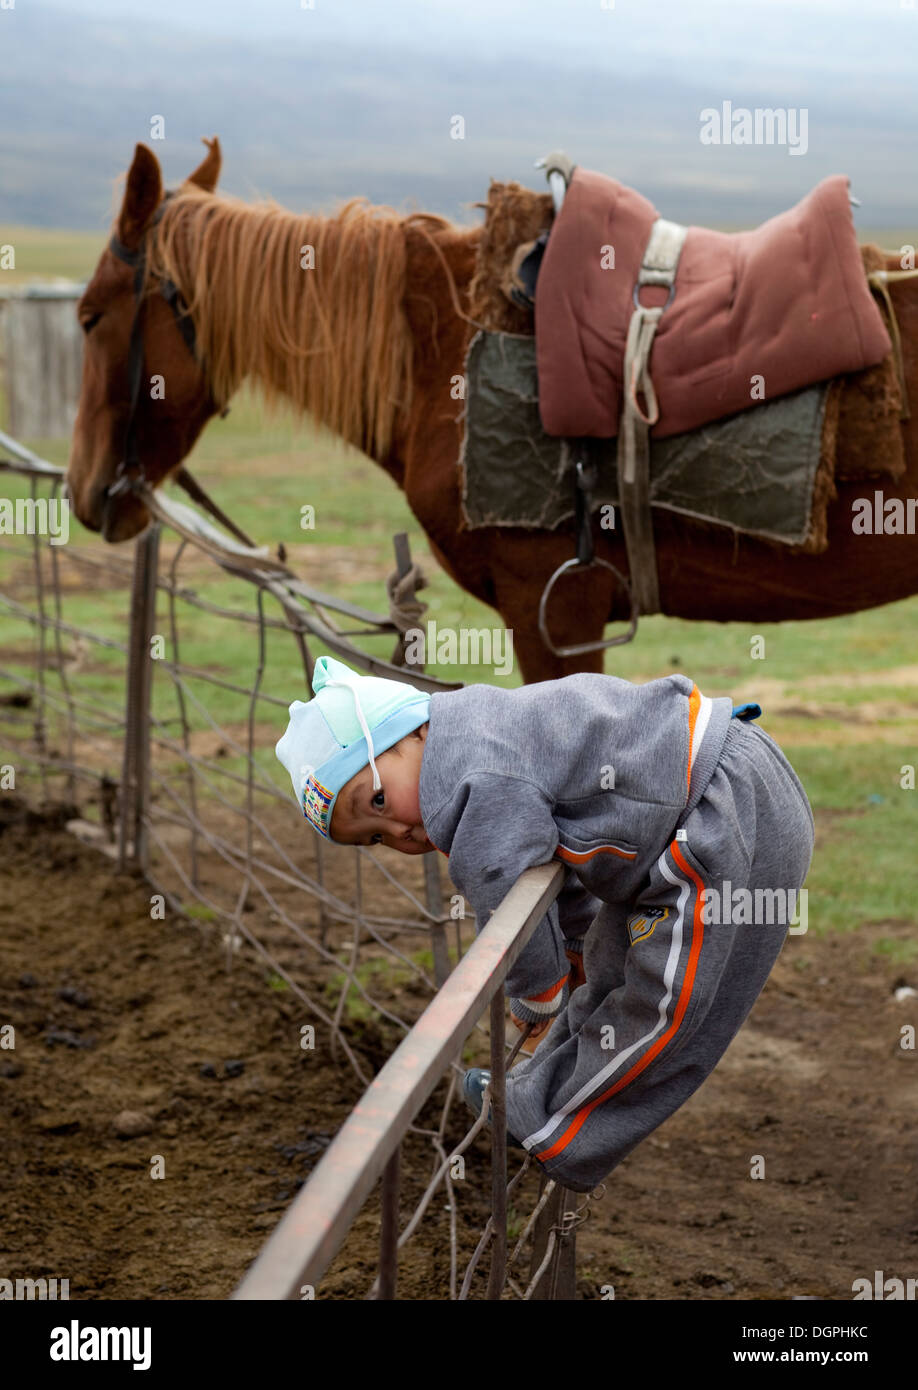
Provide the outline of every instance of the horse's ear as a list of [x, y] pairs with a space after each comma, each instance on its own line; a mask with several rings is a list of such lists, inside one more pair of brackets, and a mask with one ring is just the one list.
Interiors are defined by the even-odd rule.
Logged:
[[122, 206], [118, 218], [118, 237], [127, 248], [134, 249], [139, 243], [143, 230], [162, 200], [163, 187], [160, 166], [156, 157], [145, 145], [138, 143], [135, 148], [134, 159], [128, 173]]
[[214, 139], [201, 138], [208, 149], [208, 153], [195, 171], [187, 178], [186, 183], [193, 184], [205, 191], [211, 193], [215, 190], [221, 170], [222, 162], [222, 156], [218, 139], [215, 135]]

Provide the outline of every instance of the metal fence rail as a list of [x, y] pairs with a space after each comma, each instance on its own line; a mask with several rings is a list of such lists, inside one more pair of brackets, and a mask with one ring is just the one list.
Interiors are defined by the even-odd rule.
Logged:
[[[488, 1122], [484, 1113], [458, 1146], [443, 1158], [401, 1238], [398, 1229], [400, 1143], [486, 1005], [491, 1008], [492, 1215], [465, 1271], [459, 1298], [467, 1298], [475, 1268], [490, 1244], [487, 1299], [500, 1299], [508, 1285], [507, 1197], [529, 1165], [529, 1158], [507, 1189], [506, 1092], [503, 980], [563, 884], [564, 868], [557, 862], [530, 869], [521, 876], [417, 1023], [371, 1084], [234, 1294], [235, 1300], [298, 1299], [311, 1296], [345, 1238], [354, 1219], [377, 1180], [382, 1176], [382, 1210], [378, 1277], [370, 1292], [381, 1300], [396, 1297], [398, 1248], [410, 1238], [441, 1181], [452, 1196], [448, 1175], [451, 1166]], [[543, 1213], [549, 1212], [549, 1224], [543, 1222], [532, 1263], [536, 1266], [525, 1290], [510, 1278], [510, 1289], [520, 1297], [574, 1297], [573, 1232], [588, 1207], [585, 1200], [578, 1211], [570, 1194], [549, 1181], [510, 1259], [516, 1258]], [[453, 1238], [451, 1253], [452, 1283], [455, 1297], [457, 1247]]]
[[[271, 552], [229, 539], [188, 507], [158, 492], [144, 495], [156, 521], [132, 549], [54, 545], [40, 534], [0, 538], [0, 612], [25, 641], [3, 643], [0, 670], [8, 689], [0, 698], [0, 736], [44, 800], [58, 798], [73, 807], [68, 829], [125, 867], [142, 873], [172, 912], [209, 919], [222, 929], [228, 970], [241, 949], [249, 949], [301, 1001], [334, 1062], [344, 1061], [368, 1093], [328, 1154], [340, 1168], [334, 1192], [350, 1173], [343, 1205], [329, 1216], [337, 1242], [384, 1166], [382, 1259], [376, 1289], [380, 1298], [394, 1295], [395, 1251], [415, 1234], [438, 1186], [446, 1187], [450, 1212], [450, 1297], [468, 1298], [480, 1253], [493, 1242], [490, 1295], [548, 1296], [546, 1278], [571, 1297], [573, 1236], [560, 1237], [575, 1218], [559, 1190], [543, 1191], [520, 1239], [536, 1238], [539, 1259], [526, 1280], [504, 1274], [507, 1189], [501, 1125], [496, 1136], [492, 1218], [459, 1286], [456, 1212], [460, 1187], [446, 1162], [473, 1142], [481, 1123], [454, 1150], [445, 1136], [456, 1128], [460, 1045], [471, 1030], [488, 1037], [478, 1020], [489, 999], [495, 1113], [502, 1113], [505, 1060], [502, 977], [540, 914], [528, 878], [476, 942], [473, 917], [447, 910], [436, 854], [399, 862], [399, 873], [367, 848], [333, 846], [304, 831], [273, 751], [291, 697], [309, 698], [314, 660], [310, 644], [317, 640], [355, 667], [431, 690], [457, 687], [362, 651], [353, 638], [372, 634], [394, 639], [396, 662], [420, 608], [411, 591], [418, 578], [402, 544], [387, 616], [343, 602], [306, 584]], [[433, 1146], [433, 1176], [402, 1234], [395, 1219], [399, 1147], [408, 1137]], [[26, 478], [31, 499], [61, 496], [64, 472], [0, 433], [0, 472]], [[202, 628], [213, 643], [224, 630], [249, 653], [228, 666], [188, 647]], [[389, 1059], [374, 1083], [377, 1060], [358, 1045], [352, 1019], [363, 1016], [379, 1021]], [[295, 1256], [284, 1256], [285, 1297], [299, 1277], [314, 1283], [324, 1255], [315, 1254], [292, 1273]], [[241, 581], [249, 606], [207, 592], [208, 582], [221, 574]], [[433, 1002], [417, 1024], [399, 1000], [398, 980]], [[418, 1111], [433, 1097], [445, 1068], [451, 1079], [434, 1126], [418, 1121]], [[263, 1287], [278, 1288], [271, 1245], [256, 1268]], [[382, 1097], [385, 1127], [367, 1143], [366, 1117]], [[419, 1039], [426, 1059], [393, 1112], [390, 1104], [416, 1063]], [[539, 892], [547, 905], [559, 871], [552, 868]], [[330, 1164], [324, 1160], [308, 1185], [327, 1183]], [[510, 1187], [526, 1192], [525, 1165]], [[499, 938], [503, 956], [487, 956]], [[315, 1220], [312, 1195], [304, 1209]]]

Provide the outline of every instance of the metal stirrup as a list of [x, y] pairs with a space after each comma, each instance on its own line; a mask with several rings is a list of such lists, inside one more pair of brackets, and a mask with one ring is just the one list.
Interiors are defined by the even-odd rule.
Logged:
[[[541, 596], [538, 613], [538, 624], [541, 637], [547, 648], [556, 656], [563, 657], [583, 654], [630, 642], [634, 637], [637, 627], [637, 614], [628, 582], [618, 569], [608, 561], [595, 556], [592, 533], [592, 490], [595, 485], [597, 472], [595, 464], [578, 459], [576, 466], [576, 492], [577, 556], [562, 563], [549, 578]], [[629, 597], [629, 626], [624, 634], [606, 639], [561, 647], [555, 646], [548, 629], [546, 613], [548, 600], [557, 580], [566, 572], [573, 569], [586, 569], [594, 566], [607, 569], [613, 574]]]

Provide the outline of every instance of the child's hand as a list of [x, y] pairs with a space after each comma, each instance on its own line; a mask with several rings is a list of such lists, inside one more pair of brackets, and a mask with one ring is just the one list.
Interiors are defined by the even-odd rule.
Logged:
[[566, 950], [566, 955], [571, 967], [569, 978], [569, 989], [571, 993], [586, 982], [586, 978], [583, 963], [583, 957], [581, 953]]
[[[527, 1041], [531, 1041], [541, 1036], [549, 1027], [554, 1019], [551, 1018], [532, 1024], [532, 1030]], [[522, 1033], [530, 1026], [528, 1022], [519, 1019], [515, 1016], [511, 1014], [511, 1020]]]

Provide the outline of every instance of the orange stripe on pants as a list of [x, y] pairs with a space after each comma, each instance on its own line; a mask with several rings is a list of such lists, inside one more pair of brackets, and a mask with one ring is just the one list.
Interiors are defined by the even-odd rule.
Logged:
[[692, 942], [682, 985], [671, 1025], [629, 1070], [626, 1074], [601, 1094], [581, 1108], [575, 1115], [566, 1129], [551, 1147], [536, 1154], [537, 1160], [544, 1162], [554, 1158], [568, 1146], [594, 1109], [617, 1093], [638, 1076], [677, 1034], [690, 1001], [704, 935], [702, 918], [704, 887], [702, 880], [687, 862], [674, 840], [669, 849], [678, 867], [696, 884], [696, 897], [692, 920]]
[[691, 787], [691, 775], [693, 759], [692, 752], [696, 722], [701, 703], [701, 695], [696, 683], [694, 684], [689, 697], [688, 755], [687, 762], [687, 795], [690, 795]]

